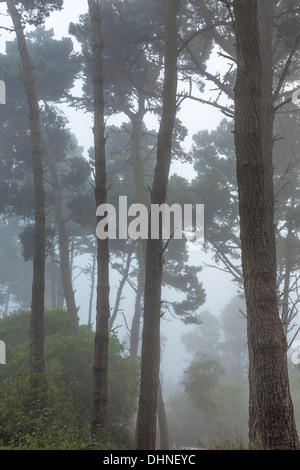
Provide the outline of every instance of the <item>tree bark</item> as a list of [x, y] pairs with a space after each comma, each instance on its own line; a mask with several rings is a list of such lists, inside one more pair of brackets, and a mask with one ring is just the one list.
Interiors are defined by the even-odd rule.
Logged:
[[34, 373], [43, 373], [45, 368], [44, 357], [44, 308], [45, 274], [45, 203], [43, 166], [41, 149], [39, 119], [40, 113], [38, 100], [32, 71], [33, 69], [28, 51], [20, 16], [13, 0], [6, 0], [7, 7], [11, 16], [16, 34], [22, 66], [21, 76], [25, 86], [28, 100], [32, 157], [32, 166], [34, 187], [35, 209], [35, 224], [34, 247], [33, 274], [31, 310], [30, 331], [30, 360], [31, 368]]
[[[144, 310], [144, 321], [142, 339], [141, 372], [141, 379], [136, 431], [136, 449], [141, 450], [148, 450], [155, 449], [156, 443], [156, 432], [157, 400], [159, 381], [160, 351], [160, 326], [161, 304], [161, 292], [163, 253], [162, 238], [157, 240], [149, 238], [147, 241], [146, 260]], [[165, 66], [163, 96], [163, 108], [158, 137], [157, 154], [157, 159], [151, 195], [151, 204], [163, 204], [166, 200], [166, 196], [171, 158], [172, 136], [176, 112], [177, 68], [177, 11], [181, 0], [167, 0], [165, 11], [165, 41], [164, 52]]]
[[[93, 409], [91, 425], [92, 434], [97, 435], [99, 431], [107, 428], [108, 381], [108, 360], [109, 324], [110, 311], [109, 298], [109, 255], [108, 238], [104, 240], [97, 239], [97, 294], [96, 317], [95, 345], [94, 354], [93, 379]], [[94, 125], [93, 129], [94, 137], [95, 167], [95, 199], [97, 207], [107, 202], [107, 193], [105, 143], [105, 136], [103, 82], [103, 63], [102, 59], [103, 47], [101, 28], [103, 9], [103, 0], [88, 0], [89, 13], [92, 26], [93, 42], [93, 68], [92, 72], [94, 91]]]
[[263, 65], [261, 69], [261, 121], [263, 128], [261, 135], [262, 142], [263, 162], [264, 166], [266, 217], [267, 227], [267, 233], [270, 252], [273, 260], [273, 274], [276, 279], [276, 249], [275, 234], [274, 211], [273, 165], [273, 137], [274, 119], [275, 115], [273, 103], [273, 4], [273, 0], [258, 0], [258, 24], [260, 39], [260, 48], [261, 62]]
[[279, 317], [276, 287], [276, 277], [274, 273], [273, 232], [272, 234], [269, 221], [270, 214], [266, 211], [271, 209], [269, 186], [266, 179], [266, 172], [270, 173], [270, 162], [269, 155], [265, 155], [264, 126], [269, 124], [263, 121], [263, 110], [265, 96], [262, 92], [263, 72], [258, 15], [258, 0], [233, 0], [237, 49], [237, 78], [235, 88], [235, 138], [240, 221], [240, 230], [243, 276], [246, 301], [249, 357], [250, 404], [249, 435], [251, 442], [260, 442], [264, 449], [299, 449], [299, 444], [295, 424], [293, 407], [290, 394], [287, 364], [287, 343]]

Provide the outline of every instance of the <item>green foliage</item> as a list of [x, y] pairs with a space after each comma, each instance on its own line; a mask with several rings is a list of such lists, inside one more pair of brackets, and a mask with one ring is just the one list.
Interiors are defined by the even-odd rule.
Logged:
[[31, 24], [37, 25], [42, 23], [46, 17], [48, 17], [52, 11], [61, 10], [63, 4], [63, 0], [53, 0], [49, 1], [45, 0], [19, 0], [14, 3], [20, 6], [21, 13], [24, 20]]
[[214, 131], [203, 130], [194, 136], [193, 154], [194, 156], [194, 168], [197, 173], [196, 178], [192, 181], [191, 193], [194, 200], [199, 201], [205, 205], [205, 228], [204, 237], [207, 245], [209, 244], [214, 257], [217, 262], [225, 256], [235, 257], [239, 256], [240, 252], [239, 248], [240, 244], [238, 233], [238, 209], [237, 186], [235, 168], [235, 158], [234, 141], [232, 132], [233, 126], [232, 122], [224, 119]]
[[[40, 26], [34, 31], [28, 34], [27, 42], [30, 55], [34, 65], [35, 83], [39, 100], [44, 100], [44, 106], [42, 110], [44, 123], [55, 157], [59, 183], [64, 189], [64, 194], [67, 198], [76, 191], [82, 190], [82, 186], [87, 183], [90, 173], [90, 168], [87, 161], [81, 155], [82, 150], [78, 146], [76, 140], [67, 127], [67, 120], [61, 112], [54, 108], [53, 103], [58, 100], [73, 87], [77, 72], [79, 67], [77, 58], [73, 51], [73, 44], [70, 38], [54, 39], [54, 30], [48, 30]], [[1, 197], [0, 212], [10, 215], [13, 213], [30, 218], [32, 217], [34, 204], [34, 195], [32, 179], [32, 161], [29, 126], [29, 120], [24, 120], [24, 116], [27, 112], [27, 102], [25, 86], [20, 86], [19, 52], [16, 41], [6, 42], [6, 54], [0, 54], [0, 75], [7, 85], [7, 105], [3, 109], [0, 118], [1, 139], [0, 152], [0, 193]], [[46, 205], [47, 210], [54, 204], [53, 187], [48, 184], [49, 178], [48, 158], [44, 156]], [[29, 253], [26, 253], [26, 259], [30, 259], [32, 254], [28, 244]], [[49, 224], [50, 215], [46, 220]], [[52, 101], [52, 108], [48, 103]]]
[[[64, 38], [57, 40], [53, 38], [54, 34], [53, 29], [47, 30], [43, 26], [39, 26], [35, 31], [28, 34], [27, 43], [31, 60], [34, 65], [35, 84], [37, 92], [38, 98], [47, 101], [58, 101], [64, 93], [73, 87], [75, 78], [79, 70], [79, 64], [77, 56], [73, 52], [73, 44], [71, 38]], [[7, 84], [7, 90], [8, 98], [18, 99], [26, 102], [26, 91], [24, 86], [20, 86], [20, 78], [19, 57], [17, 40], [6, 42], [6, 55], [0, 55], [0, 74]]]
[[[21, 232], [20, 231], [19, 237], [22, 247], [22, 255], [25, 261], [33, 260], [34, 254], [34, 242], [35, 224], [29, 224], [25, 226]], [[52, 249], [51, 239], [55, 234], [55, 230], [51, 227], [46, 227], [46, 257]]]
[[300, 20], [299, 13], [295, 15], [295, 12], [288, 12], [278, 20], [277, 29], [277, 34], [278, 38], [284, 43], [284, 48], [290, 49], [294, 47], [296, 39], [299, 33], [300, 24]]
[[[16, 313], [0, 320], [0, 338], [6, 343], [7, 355], [7, 364], [0, 369], [0, 438], [5, 446], [17, 446], [33, 448], [66, 448], [79, 445], [83, 438], [82, 445], [92, 445], [87, 439], [92, 401], [92, 375], [94, 344], [94, 332], [88, 326], [81, 326], [79, 338], [75, 338], [70, 334], [67, 315], [65, 311], [58, 309], [45, 312], [45, 348], [47, 405], [37, 420], [31, 413], [33, 403], [30, 396], [29, 347], [28, 341], [30, 317], [30, 312]], [[109, 422], [112, 439], [117, 440], [117, 444], [128, 445], [127, 425], [136, 408], [138, 381], [138, 363], [127, 356], [116, 336], [111, 336], [109, 346]]]
[[[134, 110], [137, 94], [142, 92], [152, 107], [157, 105], [157, 101], [161, 104], [159, 88], [161, 84], [160, 75], [161, 69], [162, 43], [156, 39], [162, 38], [163, 15], [164, 11], [161, 0], [137, 0], [125, 1], [113, 0], [104, 4], [105, 18], [102, 25], [102, 34], [105, 45], [103, 57], [104, 67], [104, 74], [106, 79], [105, 94], [106, 111], [110, 113], [116, 110]], [[86, 100], [84, 106], [91, 111], [93, 102], [92, 98], [91, 61], [91, 27], [89, 15], [82, 15], [78, 24], [70, 24], [69, 31], [82, 44], [82, 57], [81, 62], [85, 80], [83, 89]]]
[[113, 335], [110, 339], [109, 362], [115, 366], [109, 368], [109, 373], [108, 377], [109, 383], [109, 401], [108, 412], [109, 418], [112, 423], [118, 423], [122, 426], [126, 426], [128, 423], [136, 406], [138, 387], [138, 378], [137, 369], [138, 363], [124, 353], [124, 349], [117, 337]]
[[217, 361], [209, 359], [205, 354], [198, 352], [188, 368], [184, 371], [184, 375], [182, 381], [185, 391], [194, 406], [198, 409], [206, 413], [210, 412], [211, 413], [216, 412], [217, 408], [216, 391], [220, 378], [224, 371]]
[[42, 396], [37, 392], [34, 404], [30, 392], [31, 378], [29, 370], [18, 369], [0, 386], [0, 414], [1, 418], [0, 433], [1, 450], [73, 450], [106, 449], [111, 447], [107, 436], [103, 436], [103, 442], [94, 442], [91, 438], [87, 428], [78, 426], [78, 415], [71, 390], [62, 383], [57, 383], [49, 376], [45, 374], [44, 381], [47, 391], [47, 405], [40, 409], [36, 410], [36, 397]]

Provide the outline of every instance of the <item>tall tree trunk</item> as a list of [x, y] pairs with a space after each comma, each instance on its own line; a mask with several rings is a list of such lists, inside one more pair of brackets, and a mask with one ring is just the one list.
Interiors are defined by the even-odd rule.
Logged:
[[54, 237], [52, 237], [52, 244], [53, 250], [51, 254], [50, 265], [50, 274], [51, 294], [51, 308], [53, 309], [57, 308], [57, 298], [56, 281], [57, 283], [56, 276], [56, 263], [55, 246]]
[[27, 93], [30, 123], [33, 177], [34, 185], [35, 209], [35, 224], [34, 247], [33, 274], [31, 311], [30, 332], [30, 362], [33, 373], [41, 373], [45, 370], [44, 357], [44, 311], [45, 277], [45, 203], [43, 166], [40, 139], [39, 115], [40, 115], [39, 105], [32, 71], [33, 69], [29, 55], [19, 12], [16, 8], [13, 0], [6, 1], [16, 34], [22, 66], [22, 77]]
[[[143, 118], [145, 114], [145, 99], [143, 95], [139, 99], [139, 106], [137, 114], [132, 113], [130, 117], [132, 124], [132, 161], [134, 174], [136, 202], [147, 206], [147, 201], [144, 183], [144, 177], [143, 164], [141, 154], [142, 130]], [[139, 342], [140, 324], [141, 310], [142, 288], [144, 285], [147, 242], [145, 239], [139, 239], [138, 253], [140, 273], [138, 280], [138, 286], [136, 298], [135, 310], [132, 324], [130, 342], [130, 353], [131, 357], [137, 357], [138, 346]], [[168, 427], [167, 420], [160, 382], [159, 382], [158, 393], [158, 401], [157, 405], [158, 421], [160, 429], [160, 448], [167, 450], [169, 441]]]
[[[138, 204], [142, 204], [147, 207], [147, 201], [144, 183], [144, 172], [141, 152], [143, 127], [143, 121], [145, 114], [145, 98], [143, 94], [138, 97], [138, 109], [136, 113], [129, 112], [127, 113], [132, 125], [132, 138], [131, 159], [132, 163], [135, 189], [135, 202]], [[137, 256], [139, 267], [138, 283], [135, 302], [135, 309], [131, 327], [130, 344], [130, 355], [132, 358], [136, 358], [138, 354], [138, 348], [140, 337], [141, 307], [141, 302], [143, 294], [145, 274], [146, 252], [147, 241], [144, 239], [138, 239]]]
[[55, 211], [55, 215], [58, 232], [60, 263], [62, 281], [68, 314], [70, 331], [74, 337], [78, 337], [79, 331], [79, 323], [74, 293], [72, 284], [72, 280], [70, 264], [69, 243], [69, 238], [66, 230], [62, 204], [63, 198], [62, 193], [57, 174], [56, 164], [56, 160], [53, 149], [41, 118], [40, 120], [41, 136], [44, 143], [48, 160], [51, 180], [53, 190]]
[[273, 266], [273, 274], [276, 280], [276, 249], [275, 234], [274, 211], [273, 163], [273, 140], [274, 119], [275, 115], [273, 103], [273, 4], [273, 0], [258, 0], [258, 24], [260, 39], [260, 48], [261, 62], [263, 65], [261, 69], [261, 122], [263, 126], [261, 135], [264, 171], [265, 197], [267, 232], [270, 253]]
[[95, 283], [95, 279], [96, 259], [96, 246], [95, 249], [93, 248], [92, 258], [91, 273], [91, 278], [90, 293], [89, 302], [88, 321], [88, 325], [91, 326], [92, 324], [92, 312], [94, 293]]
[[[146, 260], [144, 310], [144, 321], [142, 338], [141, 377], [138, 413], [136, 431], [136, 446], [138, 450], [148, 450], [155, 449], [156, 441], [157, 400], [159, 381], [160, 351], [160, 326], [161, 304], [161, 292], [163, 253], [162, 238], [157, 240], [149, 238], [147, 241]], [[157, 154], [157, 159], [151, 195], [151, 204], [165, 204], [171, 159], [172, 136], [176, 112], [177, 70], [177, 11], [181, 0], [167, 0], [165, 11], [165, 41], [164, 52], [165, 66], [163, 96], [163, 108], [158, 137]]]
[[[261, 68], [261, 98], [260, 102], [261, 110], [261, 123], [264, 127], [261, 131], [261, 143], [263, 159], [264, 191], [266, 229], [267, 245], [269, 247], [270, 264], [271, 262], [270, 271], [274, 278], [273, 283], [276, 279], [276, 251], [275, 236], [274, 213], [273, 169], [273, 131], [274, 119], [273, 96], [273, 58], [272, 54], [273, 46], [273, 0], [258, 0], [257, 8], [260, 43], [260, 60], [263, 65]], [[249, 400], [249, 423], [251, 440], [255, 436], [256, 416], [256, 411], [260, 405], [256, 401], [257, 395], [252, 386], [253, 381], [251, 377], [255, 376], [256, 372], [252, 368], [254, 361], [250, 361], [249, 368], [250, 385], [249, 390], [250, 395]]]
[[[96, 435], [98, 431], [107, 427], [108, 380], [107, 372], [108, 366], [109, 319], [110, 315], [109, 296], [109, 254], [108, 237], [104, 240], [97, 239], [97, 297], [95, 342], [93, 376], [93, 410], [91, 426], [92, 433]], [[92, 26], [93, 42], [93, 67], [92, 71], [94, 91], [94, 141], [95, 163], [95, 198], [97, 207], [107, 202], [106, 162], [105, 149], [105, 138], [103, 82], [103, 66], [102, 59], [103, 47], [101, 31], [101, 25], [103, 10], [103, 0], [88, 0], [89, 12]]]
[[269, 156], [264, 154], [265, 148], [263, 133], [263, 126], [268, 124], [263, 121], [263, 101], [265, 97], [262, 91], [263, 67], [260, 44], [260, 34], [258, 20], [258, 0], [233, 0], [237, 49], [237, 77], [235, 89], [235, 139], [239, 198], [240, 232], [242, 255], [242, 264], [247, 311], [248, 346], [250, 367], [249, 371], [250, 389], [250, 440], [254, 442], [259, 440], [265, 449], [298, 449], [299, 447], [290, 392], [287, 365], [287, 343], [279, 317], [274, 266], [273, 240], [267, 210], [271, 208], [269, 185], [266, 181], [266, 171], [270, 172], [268, 160]]

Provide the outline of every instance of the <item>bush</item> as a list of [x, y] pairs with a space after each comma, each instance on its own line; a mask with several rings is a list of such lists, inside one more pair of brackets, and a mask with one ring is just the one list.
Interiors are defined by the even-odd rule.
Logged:
[[[74, 338], [69, 331], [67, 313], [62, 310], [52, 310], [45, 313], [45, 355], [46, 371], [43, 383], [43, 390], [37, 390], [34, 397], [31, 396], [28, 341], [29, 331], [29, 312], [16, 313], [0, 320], [0, 338], [6, 343], [7, 353], [7, 365], [0, 368], [0, 440], [2, 448], [43, 449], [74, 449], [111, 447], [112, 440], [117, 441], [114, 447], [129, 445], [129, 436], [127, 430], [130, 419], [136, 409], [138, 380], [138, 363], [127, 357], [117, 337], [111, 335], [109, 347], [109, 416], [110, 436], [103, 436], [102, 442], [92, 442], [89, 435], [90, 412], [92, 405], [92, 376], [94, 341], [94, 332], [86, 326], [80, 327], [79, 338]], [[43, 391], [47, 390], [46, 405], [38, 406], [44, 399]]]

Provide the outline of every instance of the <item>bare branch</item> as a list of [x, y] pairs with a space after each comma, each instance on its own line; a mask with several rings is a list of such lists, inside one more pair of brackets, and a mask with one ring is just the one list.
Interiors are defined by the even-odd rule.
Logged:
[[188, 95], [186, 97], [195, 101], [197, 101], [203, 104], [209, 105], [214, 107], [220, 110], [223, 114], [227, 116], [227, 117], [234, 118], [234, 113], [231, 109], [226, 107], [219, 104], [215, 101], [205, 100], [204, 99]]
[[229, 24], [223, 21], [221, 21], [217, 23], [211, 24], [208, 26], [198, 30], [194, 31], [190, 36], [186, 38], [178, 49], [178, 55], [180, 55], [183, 51], [192, 41], [195, 38], [201, 34], [212, 30], [218, 26], [229, 26]]
[[273, 99], [274, 101], [278, 98], [280, 91], [289, 72], [289, 69], [295, 53], [297, 49], [299, 41], [300, 41], [300, 32], [297, 36], [295, 43], [292, 49], [291, 50], [286, 62], [285, 66], [279, 79], [279, 81], [275, 91], [273, 95]]

